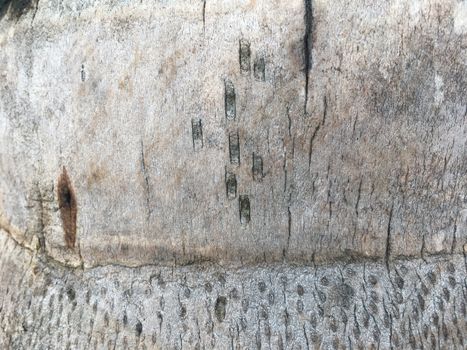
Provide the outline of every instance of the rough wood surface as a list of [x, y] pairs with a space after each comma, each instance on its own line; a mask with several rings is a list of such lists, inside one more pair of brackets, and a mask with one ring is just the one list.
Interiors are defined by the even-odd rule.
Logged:
[[140, 1], [106, 0], [0, 0], [0, 347], [15, 348], [297, 348], [362, 347], [463, 348], [466, 341], [466, 302], [467, 202], [466, 120], [467, 116], [467, 2], [462, 0], [256, 0]]

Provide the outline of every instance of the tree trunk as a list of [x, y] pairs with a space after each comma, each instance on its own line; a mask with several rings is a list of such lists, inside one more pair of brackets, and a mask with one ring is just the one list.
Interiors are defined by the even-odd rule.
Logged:
[[467, 340], [466, 296], [467, 292], [467, 177], [466, 144], [467, 122], [467, 2], [460, 0], [230, 0], [156, 0], [0, 0], [0, 349], [218, 349], [465, 348]]

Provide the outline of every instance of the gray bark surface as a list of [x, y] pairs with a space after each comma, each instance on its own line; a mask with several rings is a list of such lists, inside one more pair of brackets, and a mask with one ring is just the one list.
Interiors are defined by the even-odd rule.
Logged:
[[159, 348], [163, 349], [464, 348], [467, 340], [466, 316], [467, 190], [466, 134], [467, 102], [467, 1], [458, 0], [343, 0], [235, 1], [0, 0], [0, 348], [15, 349]]

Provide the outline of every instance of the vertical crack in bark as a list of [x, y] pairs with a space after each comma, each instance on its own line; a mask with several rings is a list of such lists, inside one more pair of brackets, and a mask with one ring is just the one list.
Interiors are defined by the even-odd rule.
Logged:
[[309, 170], [311, 167], [311, 160], [313, 149], [313, 144], [316, 137], [322, 125], [323, 127], [324, 125], [326, 120], [328, 104], [326, 94], [323, 99], [323, 115], [321, 120], [317, 125], [314, 130], [310, 139], [310, 142], [308, 156], [308, 162]]
[[290, 115], [290, 105], [287, 105], [286, 110], [286, 115], [288, 119], [288, 131], [289, 137], [293, 136], [291, 134], [292, 122]]
[[205, 27], [206, 19], [205, 14], [206, 16], [206, 1], [208, 0], [203, 0], [202, 16], [203, 24], [203, 34], [205, 31]]
[[394, 201], [391, 206], [391, 208], [389, 214], [387, 229], [386, 243], [385, 256], [385, 262], [388, 273], [389, 273], [390, 269], [389, 268], [389, 262], [391, 255], [391, 227], [393, 215], [394, 203]]
[[358, 189], [357, 198], [356, 202], [355, 207], [356, 218], [358, 219], [359, 213], [359, 203], [361, 198], [362, 184], [362, 178], [360, 178], [359, 186]]
[[35, 3], [34, 11], [32, 16], [31, 25], [32, 26], [34, 22], [36, 15], [38, 11], [39, 5], [39, 0], [36, 0]]
[[292, 217], [290, 208], [290, 204], [287, 208], [288, 221], [287, 225], [287, 241], [285, 249], [283, 251], [283, 258], [285, 259], [287, 257], [289, 249], [291, 236], [292, 230]]
[[145, 190], [146, 203], [147, 213], [147, 222], [149, 223], [150, 219], [152, 215], [152, 211], [150, 203], [150, 191], [149, 176], [147, 170], [145, 157], [144, 150], [144, 144], [142, 140], [141, 141], [141, 168], [144, 180]]
[[453, 236], [451, 246], [451, 247], [450, 251], [452, 255], [453, 254], [457, 243], [457, 222], [458, 218], [457, 216], [454, 223]]
[[36, 182], [35, 187], [36, 185], [36, 191], [38, 196], [37, 200], [38, 202], [38, 217], [39, 223], [38, 221], [39, 226], [38, 229], [37, 234], [39, 245], [39, 251], [42, 255], [43, 254], [45, 253], [46, 245], [45, 234], [44, 229], [45, 231], [44, 216], [44, 204], [43, 202], [44, 200], [38, 184]]
[[312, 8], [312, 0], [305, 0], [305, 15], [304, 20], [305, 24], [304, 45], [305, 82], [305, 96], [304, 109], [305, 115], [307, 110], [308, 91], [309, 83], [309, 74], [312, 67], [312, 23], [313, 19]]
[[308, 350], [310, 349], [309, 341], [308, 338], [305, 327], [305, 324], [303, 324], [303, 332], [305, 340], [306, 348]]
[[321, 124], [318, 124], [314, 130], [312, 135], [310, 139], [310, 143], [308, 155], [308, 162], [309, 170], [311, 167], [311, 160], [313, 148], [313, 143], [316, 136], [321, 126]]

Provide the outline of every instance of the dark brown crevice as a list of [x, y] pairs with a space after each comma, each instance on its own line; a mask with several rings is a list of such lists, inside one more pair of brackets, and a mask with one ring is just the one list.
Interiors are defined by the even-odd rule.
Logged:
[[304, 68], [305, 78], [305, 95], [304, 110], [306, 115], [307, 108], [308, 96], [309, 78], [309, 74], [312, 67], [312, 27], [313, 21], [312, 6], [312, 0], [304, 0], [305, 10], [304, 23], [305, 21], [305, 32], [303, 40], [304, 40], [304, 64], [305, 70]]
[[59, 205], [60, 214], [64, 231], [64, 236], [65, 242], [68, 248], [74, 248], [76, 241], [76, 232], [77, 210], [77, 203], [75, 194], [69, 177], [65, 167], [64, 166], [62, 172], [58, 180], [57, 190]]

